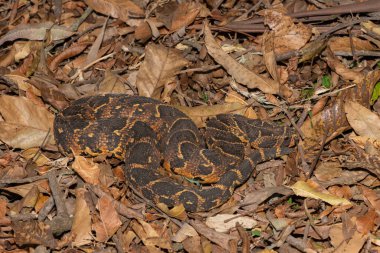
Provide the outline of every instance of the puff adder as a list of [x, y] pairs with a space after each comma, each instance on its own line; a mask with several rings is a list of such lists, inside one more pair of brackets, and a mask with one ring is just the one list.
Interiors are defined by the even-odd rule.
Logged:
[[[291, 152], [290, 144], [294, 138], [294, 134], [289, 127], [281, 127], [269, 122], [249, 119], [239, 115], [227, 114], [219, 115], [208, 120], [203, 134], [201, 134], [194, 123], [182, 112], [171, 106], [150, 98], [117, 94], [108, 94], [82, 98], [75, 101], [68, 107], [56, 116], [54, 123], [54, 135], [60, 151], [68, 156], [71, 152], [93, 156], [102, 155], [112, 156], [125, 161], [125, 175], [127, 182], [140, 192], [148, 199], [156, 203], [165, 203], [169, 208], [182, 203], [189, 212], [206, 211], [221, 205], [231, 197], [235, 188], [245, 182], [250, 176], [257, 163]], [[202, 187], [183, 185], [159, 170], [160, 167], [191, 179], [195, 179], [202, 183]]]

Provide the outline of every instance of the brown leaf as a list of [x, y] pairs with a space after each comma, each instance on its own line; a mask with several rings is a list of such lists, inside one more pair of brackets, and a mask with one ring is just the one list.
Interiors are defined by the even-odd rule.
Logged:
[[79, 247], [91, 243], [92, 238], [91, 233], [91, 221], [90, 210], [85, 200], [85, 195], [87, 191], [83, 188], [76, 188], [76, 198], [75, 209], [72, 228], [71, 233], [73, 236], [73, 243], [72, 241], [74, 247]]
[[33, 187], [37, 186], [39, 191], [45, 193], [50, 193], [50, 188], [48, 182], [48, 180], [42, 179], [44, 180], [39, 180], [32, 183], [27, 184], [23, 184], [16, 186], [1, 188], [2, 189], [19, 195], [23, 197], [25, 197], [30, 191]]
[[327, 58], [327, 62], [330, 67], [331, 68], [339, 75], [345, 80], [349, 81], [353, 81], [354, 83], [358, 84], [363, 82], [365, 78], [364, 71], [363, 73], [362, 69], [357, 70], [351, 69], [344, 65], [340, 60], [335, 57], [331, 49], [327, 48], [326, 50]]
[[[50, 130], [53, 128], [54, 115], [45, 108], [45, 107], [37, 105], [27, 98], [21, 97], [1, 95], [0, 98], [0, 113], [6, 122], [0, 122], [0, 140], [4, 142], [8, 145], [17, 148], [27, 149], [28, 148], [41, 146], [48, 135], [47, 144], [54, 145], [53, 137]], [[49, 130], [50, 134], [48, 136]]]
[[207, 24], [206, 24], [204, 28], [205, 40], [205, 44], [207, 48], [208, 52], [214, 59], [217, 62], [224, 67], [225, 70], [238, 82], [252, 89], [257, 88], [267, 93], [276, 94], [279, 92], [279, 84], [275, 81], [271, 79], [267, 78], [263, 76], [257, 75], [246, 68], [229, 55], [223, 51], [219, 44], [215, 40], [212, 35], [211, 31]]
[[137, 80], [136, 85], [141, 96], [151, 97], [156, 98], [160, 98], [160, 94], [164, 85], [165, 85], [173, 80], [178, 71], [188, 64], [188, 62], [177, 50], [158, 45], [153, 44], [149, 44], [146, 48], [144, 62], [142, 63], [137, 75]]
[[12, 41], [18, 39], [38, 40], [42, 40], [46, 39], [46, 32], [48, 31], [50, 36], [48, 39], [55, 41], [55, 40], [59, 40], [67, 38], [73, 35], [74, 33], [66, 28], [62, 26], [55, 25], [51, 22], [43, 22], [45, 23], [29, 24], [25, 24], [19, 25], [14, 29], [10, 31], [5, 35], [1, 37], [0, 41], [0, 45], [8, 41]]
[[128, 90], [126, 86], [120, 77], [112, 72], [113, 71], [106, 70], [104, 76], [104, 80], [100, 83], [99, 88], [99, 92], [110, 93], [126, 93]]
[[44, 245], [51, 248], [55, 248], [57, 242], [53, 236], [50, 226], [42, 222], [35, 220], [21, 221], [23, 220], [16, 220], [12, 222], [12, 227], [14, 231], [14, 237], [17, 244], [22, 245]]
[[169, 238], [166, 238], [161, 235], [148, 223], [140, 219], [138, 221], [132, 221], [130, 226], [133, 230], [143, 242], [145, 246], [150, 247], [157, 247], [171, 250], [172, 248]]
[[157, 19], [165, 24], [166, 28], [171, 31], [175, 31], [192, 23], [195, 19], [200, 11], [201, 7], [198, 3], [190, 2], [185, 2], [179, 3], [172, 1], [170, 1], [158, 8], [156, 12]]
[[206, 226], [205, 224], [198, 220], [191, 220], [190, 223], [195, 229], [198, 233], [202, 235], [211, 241], [219, 245], [223, 248], [229, 251], [230, 247], [229, 241], [232, 240], [238, 240], [238, 237], [233, 236], [218, 232]]
[[96, 11], [103, 14], [107, 16], [109, 15], [114, 18], [117, 18], [125, 22], [127, 22], [130, 18], [130, 16], [134, 17], [138, 16], [140, 17], [144, 17], [144, 11], [137, 5], [132, 1], [128, 0], [86, 0], [85, 3]]
[[351, 37], [334, 37], [329, 39], [328, 44], [328, 45], [332, 52], [338, 52], [336, 51], [352, 53], [352, 50], [376, 50], [376, 48], [367, 40], [363, 40], [359, 38], [355, 37], [349, 38]]
[[99, 180], [100, 170], [97, 164], [92, 161], [92, 160], [84, 158], [83, 156], [75, 156], [75, 160], [72, 165], [73, 169], [78, 173], [85, 182], [96, 185], [99, 184]]
[[106, 242], [115, 233], [121, 225], [122, 223], [117, 212], [116, 211], [113, 204], [108, 197], [104, 196], [105, 197], [102, 197], [98, 200], [97, 207], [100, 213], [100, 217], [102, 226], [104, 229], [105, 234], [103, 235], [106, 237], [100, 237], [100, 236], [97, 232], [97, 238], [99, 241]]
[[367, 213], [362, 216], [357, 218], [356, 221], [357, 230], [361, 233], [363, 234], [367, 234], [371, 232], [369, 231], [373, 231], [376, 225], [375, 224], [376, 219], [380, 217], [379, 216], [374, 209], [370, 209]]
[[373, 190], [363, 186], [360, 186], [360, 190], [362, 191], [363, 195], [364, 198], [367, 199], [372, 206], [376, 211], [380, 212], [380, 194]]
[[292, 18], [281, 12], [284, 10], [276, 9], [263, 10], [265, 22], [270, 28], [274, 33], [274, 50], [275, 54], [283, 54], [288, 52], [301, 49], [308, 42], [312, 35], [312, 29], [300, 22], [296, 24], [294, 23]]
[[352, 101], [347, 101], [345, 104], [345, 111], [347, 115], [347, 119], [351, 126], [358, 135], [380, 140], [380, 119], [378, 115], [372, 112], [368, 109], [356, 102]]
[[370, 96], [373, 87], [380, 78], [380, 71], [376, 71], [373, 71], [367, 74], [365, 79], [360, 82], [356, 86], [346, 90], [341, 91], [337, 97], [332, 103], [319, 113], [311, 116], [311, 119], [306, 120], [302, 126], [301, 129], [305, 136], [305, 140], [303, 143], [304, 148], [310, 148], [316, 145], [319, 146], [326, 135], [326, 143], [344, 131], [350, 128], [344, 109], [345, 102], [350, 101], [356, 101], [365, 107], [369, 107]]

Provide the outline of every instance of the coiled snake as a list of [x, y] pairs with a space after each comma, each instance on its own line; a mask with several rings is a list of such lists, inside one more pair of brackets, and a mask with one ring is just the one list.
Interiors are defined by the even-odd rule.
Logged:
[[[142, 193], [144, 197], [157, 203], [165, 203], [169, 208], [182, 203], [186, 210], [193, 212], [198, 211], [205, 211], [221, 205], [231, 197], [235, 188], [243, 183], [248, 179], [257, 163], [291, 152], [290, 144], [295, 134], [287, 127], [281, 127], [265, 121], [248, 119], [239, 115], [227, 114], [219, 115], [207, 121], [203, 139], [195, 124], [182, 112], [171, 106], [150, 98], [117, 94], [108, 94], [82, 98], [75, 101], [68, 107], [56, 116], [54, 123], [54, 135], [60, 150], [67, 155], [71, 152], [93, 156], [102, 155], [114, 156], [125, 161], [125, 176], [129, 184]], [[157, 169], [161, 167], [191, 179], [195, 179], [204, 184], [203, 187], [182, 185], [172, 178], [164, 175]]]

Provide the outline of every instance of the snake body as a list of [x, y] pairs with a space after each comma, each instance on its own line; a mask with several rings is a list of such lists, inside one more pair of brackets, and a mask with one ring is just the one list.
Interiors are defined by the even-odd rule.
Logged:
[[[281, 127], [265, 121], [249, 119], [239, 115], [222, 114], [208, 120], [203, 136], [192, 120], [179, 110], [171, 106], [150, 98], [117, 94], [107, 94], [78, 99], [56, 116], [54, 123], [54, 133], [56, 141], [61, 152], [67, 155], [71, 153], [94, 156], [103, 155], [112, 156], [125, 161], [125, 176], [128, 183], [148, 199], [156, 203], [163, 203], [169, 207], [181, 204], [190, 212], [206, 211], [221, 205], [231, 197], [235, 188], [243, 183], [248, 179], [257, 163], [291, 152], [289, 145], [294, 137], [294, 133], [287, 127]], [[202, 187], [190, 185], [183, 185], [160, 171], [160, 167], [190, 179], [194, 179], [202, 183]]]

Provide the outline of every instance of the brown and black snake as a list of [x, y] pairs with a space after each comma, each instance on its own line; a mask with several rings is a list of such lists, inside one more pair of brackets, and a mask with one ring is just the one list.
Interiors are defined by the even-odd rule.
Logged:
[[[235, 188], [245, 182], [250, 176], [256, 164], [291, 152], [289, 147], [295, 136], [289, 127], [283, 127], [265, 121], [249, 119], [239, 115], [229, 114], [222, 114], [208, 120], [203, 135], [198, 129], [191, 119], [179, 110], [171, 106], [150, 98], [117, 94], [108, 94], [82, 98], [75, 101], [68, 107], [56, 116], [54, 124], [54, 135], [59, 148], [66, 155], [73, 153], [93, 156], [102, 155], [112, 156], [125, 161], [125, 174], [127, 182], [141, 193], [146, 198], [156, 203], [165, 203], [169, 208], [182, 203], [189, 212], [206, 211], [225, 203], [232, 195]], [[190, 179], [198, 180], [203, 186], [186, 186], [159, 171], [160, 167]]]

